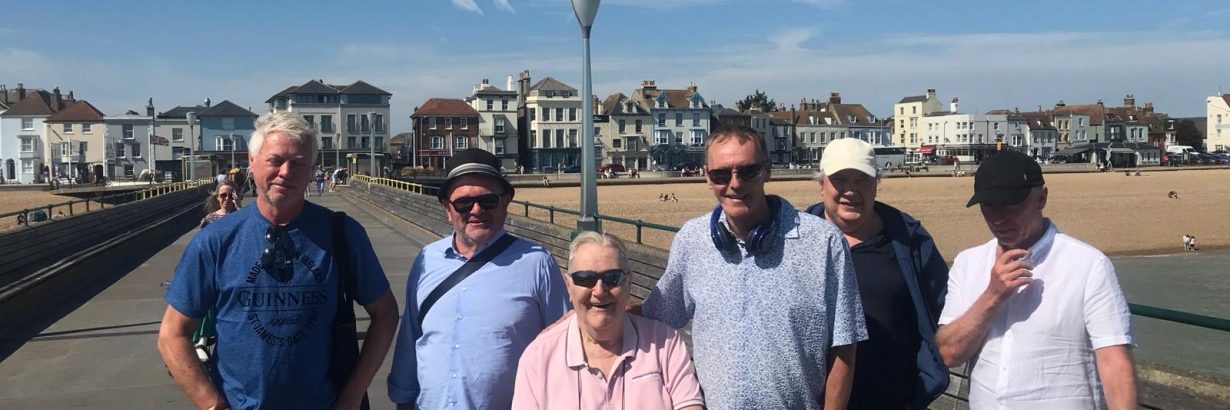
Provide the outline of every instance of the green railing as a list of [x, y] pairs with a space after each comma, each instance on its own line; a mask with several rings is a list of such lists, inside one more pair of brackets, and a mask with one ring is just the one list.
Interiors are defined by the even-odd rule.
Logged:
[[[1230, 320], [1221, 318], [1145, 305], [1129, 303], [1130, 312], [1135, 315], [1204, 328], [1222, 331], [1230, 331]], [[597, 220], [626, 224], [634, 226], [636, 230], [636, 243], [643, 244], [642, 232], [645, 228], [674, 233], [679, 231], [678, 227], [607, 215], [596, 215]], [[420, 194], [435, 194], [436, 187], [383, 178], [372, 178], [364, 176], [355, 176], [355, 180], [362, 183], [383, 185]], [[549, 223], [555, 224], [556, 212], [577, 217], [580, 213], [576, 210], [518, 200], [513, 200], [512, 203], [522, 206], [522, 216], [531, 218], [530, 209], [546, 210], [547, 214], [547, 219]]]

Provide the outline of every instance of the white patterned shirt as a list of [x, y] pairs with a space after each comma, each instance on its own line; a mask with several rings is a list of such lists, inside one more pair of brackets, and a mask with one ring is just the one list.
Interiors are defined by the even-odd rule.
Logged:
[[[1058, 231], [1054, 224], [1047, 220], [1048, 228], [1038, 242], [1029, 248], [1027, 259], [1033, 266], [1033, 282], [1022, 287], [993, 317], [979, 354], [971, 359], [974, 365], [971, 371], [970, 404], [972, 409], [1083, 409], [1106, 408], [1094, 359], [1094, 350], [1104, 347], [1133, 344], [1130, 313], [1110, 260], [1095, 248]], [[960, 253], [951, 268], [945, 307], [939, 321], [941, 325], [949, 324], [965, 313], [985, 290], [989, 282], [998, 242], [993, 240]]]
[[645, 315], [677, 328], [692, 322], [694, 362], [708, 409], [821, 409], [827, 370], [827, 356], [831, 347], [854, 344], [867, 338], [862, 307], [848, 247], [839, 229], [821, 218], [800, 212], [782, 198], [774, 247], [756, 255], [750, 254], [741, 242], [738, 253], [723, 254], [716, 248], [710, 234], [710, 215], [689, 220], [674, 237], [666, 270], [642, 308]]

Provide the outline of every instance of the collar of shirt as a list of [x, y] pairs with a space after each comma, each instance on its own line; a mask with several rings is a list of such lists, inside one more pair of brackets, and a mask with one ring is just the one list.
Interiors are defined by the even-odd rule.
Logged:
[[1048, 218], [1044, 218], [1043, 222], [1046, 226], [1043, 235], [1033, 245], [1029, 247], [1026, 259], [1032, 266], [1036, 267], [1041, 265], [1047, 258], [1054, 243], [1055, 238], [1058, 231], [1056, 225], [1051, 222]]
[[[567, 348], [566, 364], [571, 368], [582, 368], [588, 365], [585, 360], [584, 351], [580, 330], [577, 321], [579, 316], [575, 313], [569, 320], [566, 338]], [[635, 328], [625, 312], [622, 322], [622, 335], [623, 339], [622, 344], [621, 353], [614, 364], [618, 364], [634, 358], [637, 350], [638, 336]]]
[[[797, 239], [801, 237], [798, 229], [800, 225], [798, 212], [788, 201], [783, 198], [779, 198], [781, 204], [779, 209], [776, 213], [779, 230], [784, 227], [789, 228], [784, 231], [784, 237], [788, 239]], [[724, 211], [719, 216], [719, 223], [725, 224], [727, 228], [733, 235], [733, 230]], [[736, 236], [734, 237], [740, 245], [746, 246], [746, 242]]]
[[[457, 251], [455, 247], [457, 233], [455, 230], [451, 236], [450, 234], [449, 246], [444, 251], [444, 256], [447, 258], [463, 260], [468, 260], [464, 256]], [[505, 229], [503, 227], [485, 243], [478, 247], [475, 251], [473, 255], [477, 256], [480, 253], [502, 237], [507, 233]]]

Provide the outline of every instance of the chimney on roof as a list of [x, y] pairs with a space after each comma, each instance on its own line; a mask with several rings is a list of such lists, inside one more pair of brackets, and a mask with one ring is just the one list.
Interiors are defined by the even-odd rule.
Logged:
[[926, 95], [928, 100], [930, 100], [936, 98], [936, 89], [927, 89], [927, 93]]
[[1153, 103], [1151, 102], [1146, 102], [1144, 105], [1144, 110], [1149, 113], [1153, 113], [1154, 111]]
[[71, 102], [72, 101], [76, 101], [74, 96], [74, 92], [71, 90], [70, 90], [67, 95], [67, 100]]
[[1124, 99], [1124, 106], [1128, 108], [1134, 108], [1135, 106], [1135, 100], [1134, 95], [1130, 94], [1128, 94]]
[[830, 93], [829, 102], [831, 104], [841, 104], [841, 96], [839, 92], [832, 92]]
[[[524, 70], [519, 73], [518, 92], [518, 109], [524, 108], [526, 104], [526, 97], [528, 96], [530, 84], [530, 79], [531, 79], [529, 70]], [[528, 119], [528, 113], [523, 112], [518, 115], [525, 115]]]
[[1066, 105], [1064, 101], [1064, 100], [1061, 99], [1056, 105], [1056, 107], [1065, 107]]
[[56, 86], [53, 90], [53, 95], [54, 99], [53, 104], [53, 110], [57, 111], [63, 107], [63, 99], [61, 95], [60, 88]]
[[204, 107], [209, 108], [207, 107], [211, 107], [211, 100], [210, 98], [206, 98], [204, 102]]
[[697, 87], [695, 83], [690, 81], [688, 86], [687, 89], [693, 93], [696, 93], [697, 91]]
[[1104, 105], [1103, 101], [1102, 99], [1098, 99], [1096, 103], [1098, 105]]
[[512, 74], [507, 76], [506, 87], [506, 91], [514, 91], [514, 82]]
[[655, 90], [657, 89], [655, 80], [643, 80], [641, 84], [641, 88], [644, 90]]
[[18, 94], [18, 103], [26, 97], [26, 90], [23, 83], [18, 83], [16, 87], [16, 90]]
[[1014, 107], [1014, 108], [1013, 112], [1019, 114], [1020, 110], [1019, 112], [1019, 107]]
[[0, 99], [2, 99], [3, 103], [7, 104], [11, 101], [9, 101], [8, 91], [5, 84], [0, 84]]
[[951, 102], [950, 105], [950, 110], [953, 114], [958, 112], [959, 100], [957, 97], [954, 97]]
[[152, 97], [151, 96], [148, 100], [146, 108], [146, 116], [150, 116], [150, 117], [154, 116], [155, 112], [155, 106], [154, 106], [152, 101]]

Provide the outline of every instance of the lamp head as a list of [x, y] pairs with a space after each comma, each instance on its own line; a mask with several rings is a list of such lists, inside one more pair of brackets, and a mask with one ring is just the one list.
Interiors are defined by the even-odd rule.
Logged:
[[594, 22], [601, 0], [572, 0], [573, 9], [578, 21], [582, 27], [584, 33], [587, 35]]

